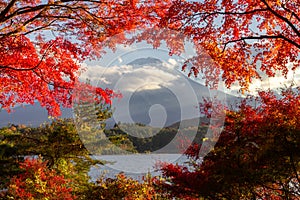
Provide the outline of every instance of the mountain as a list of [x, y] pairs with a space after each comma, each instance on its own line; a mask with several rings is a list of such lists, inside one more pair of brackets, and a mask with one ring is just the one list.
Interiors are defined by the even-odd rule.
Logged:
[[[114, 124], [123, 123], [140, 123], [155, 127], [167, 127], [182, 120], [199, 119], [200, 115], [198, 107], [200, 102], [203, 102], [203, 98], [209, 98], [215, 95], [220, 97], [220, 99], [224, 99], [223, 103], [232, 104], [230, 103], [236, 104], [236, 101], [240, 101], [239, 98], [225, 93], [221, 91], [211, 91], [205, 86], [189, 78], [177, 69], [168, 69], [164, 66], [162, 61], [156, 58], [146, 57], [148, 58], [139, 58], [127, 64], [129, 65], [133, 65], [133, 69], [137, 69], [144, 66], [155, 66], [155, 68], [163, 70], [175, 77], [179, 77], [179, 79], [171, 81], [165, 84], [161, 84], [159, 88], [151, 89], [144, 89], [140, 90], [138, 89], [133, 92], [122, 92], [123, 96], [120, 102], [118, 102], [117, 107], [124, 107], [128, 104], [128, 110], [122, 109], [116, 113], [115, 118], [107, 120], [107, 129], [111, 128]], [[144, 79], [149, 78], [145, 76]]]
[[[7, 114], [7, 111], [3, 110], [0, 111], [0, 127], [3, 127], [12, 124], [18, 125], [22, 124], [34, 127], [36, 127], [46, 122], [51, 122], [51, 118], [48, 118], [47, 110], [45, 108], [41, 107], [39, 103], [37, 103], [33, 105], [20, 106], [13, 108], [11, 112]], [[72, 113], [72, 109], [70, 108], [61, 108], [62, 114], [61, 118], [72, 118], [73, 114]]]
[[[113, 118], [106, 121], [108, 126], [107, 128], [111, 128], [115, 124], [119, 122], [124, 123], [137, 123], [146, 124], [155, 127], [166, 127], [183, 120], [199, 118], [198, 102], [202, 102], [204, 97], [210, 97], [210, 92], [207, 87], [187, 77], [179, 71], [167, 69], [162, 65], [163, 63], [160, 59], [149, 57], [144, 58], [138, 58], [126, 65], [131, 65], [136, 69], [142, 68], [145, 65], [150, 66], [154, 66], [162, 71], [168, 72], [172, 76], [177, 77], [177, 80], [172, 82], [167, 82], [157, 88], [145, 89], [139, 89], [132, 93], [126, 91], [122, 92], [123, 97], [119, 103], [118, 106], [122, 108], [128, 107], [130, 117], [129, 115], [122, 110]], [[2, 110], [0, 113], [0, 128], [9, 124], [22, 124], [34, 126], [37, 126], [45, 122], [51, 122], [48, 118], [46, 109], [41, 107], [37, 102], [37, 104], [14, 108], [12, 112], [8, 113]], [[73, 118], [72, 109], [62, 108], [62, 114], [61, 118]], [[238, 98], [234, 96], [228, 95], [218, 90], [220, 96], [227, 99], [227, 103], [236, 101]], [[146, 79], [148, 77], [136, 77]], [[122, 99], [127, 99], [128, 101], [122, 101]]]

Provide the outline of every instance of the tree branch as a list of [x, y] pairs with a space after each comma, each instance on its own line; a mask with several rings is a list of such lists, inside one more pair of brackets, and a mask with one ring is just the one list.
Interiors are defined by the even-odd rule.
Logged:
[[15, 16], [28, 13], [38, 11], [47, 7], [51, 5], [46, 4], [42, 4], [34, 7], [30, 7], [30, 6], [20, 8], [15, 11], [7, 16], [0, 19], [0, 22], [4, 22], [9, 19], [14, 17]]
[[288, 24], [297, 35], [299, 37], [300, 37], [300, 33], [296, 27], [286, 18], [278, 13], [270, 7], [268, 3], [264, 0], [261, 0], [267, 7], [270, 12], [278, 18], [282, 20]]
[[244, 12], [219, 12], [219, 11], [208, 13], [204, 12], [206, 13], [197, 13], [192, 16], [203, 15], [245, 15], [252, 14], [257, 12], [261, 12], [268, 11], [268, 9], [264, 8], [260, 9], [256, 9]]
[[[5, 17], [0, 15], [0, 22], [3, 22], [15, 16], [24, 14], [41, 10], [47, 8], [52, 9], [61, 8], [65, 8], [73, 11], [74, 10], [81, 9], [85, 11], [86, 12], [88, 12], [87, 9], [81, 6], [71, 7], [74, 6], [75, 6], [77, 2], [87, 2], [101, 4], [107, 4], [106, 2], [98, 1], [93, 1], [83, 0], [79, 1], [70, 0], [66, 1], [58, 1], [53, 3], [55, 4], [42, 4], [35, 6], [28, 6], [19, 8], [9, 15]], [[74, 2], [76, 3], [72, 5], [62, 4], [60, 4], [65, 2]], [[97, 8], [96, 6], [93, 8]], [[90, 6], [89, 9], [91, 9]]]
[[30, 33], [38, 31], [46, 28], [51, 26], [56, 20], [54, 20], [52, 21], [46, 25], [42, 26], [39, 27], [31, 30], [24, 33], [24, 35], [30, 34]]
[[10, 2], [6, 7], [0, 14], [0, 21], [2, 21], [5, 17], [5, 16], [14, 5], [15, 4], [17, 0], [11, 0]]
[[67, 87], [57, 84], [54, 83], [56, 82], [51, 82], [46, 80], [43, 75], [40, 74], [34, 70], [32, 70], [35, 75], [36, 73], [36, 77], [37, 75], [41, 80], [47, 84], [55, 87], [64, 89], [68, 90], [72, 90], [74, 88], [68, 87]]
[[16, 71], [32, 71], [39, 67], [46, 56], [48, 51], [49, 50], [52, 45], [53, 47], [54, 42], [52, 42], [47, 48], [45, 52], [42, 56], [42, 57], [39, 62], [38, 64], [33, 67], [29, 68], [15, 68], [13, 67], [0, 65], [0, 69], [8, 69]]
[[300, 49], [300, 44], [299, 44], [292, 40], [286, 37], [281, 34], [277, 35], [263, 35], [257, 36], [241, 37], [240, 39], [232, 40], [229, 41], [225, 43], [224, 42], [224, 46], [222, 52], [224, 52], [226, 48], [227, 45], [231, 43], [235, 43], [240, 41], [251, 40], [269, 39], [282, 39], [288, 42], [293, 45], [299, 49]]
[[291, 13], [291, 17], [295, 17], [300, 23], [300, 18], [292, 11], [284, 6], [284, 4], [282, 4], [282, 8], [286, 11], [290, 13]]

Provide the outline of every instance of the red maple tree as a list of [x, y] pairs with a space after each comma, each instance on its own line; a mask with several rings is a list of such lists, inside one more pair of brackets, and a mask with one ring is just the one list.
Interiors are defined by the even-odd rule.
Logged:
[[[276, 97], [275, 93], [271, 91], [261, 91], [258, 98], [250, 97], [242, 101], [239, 106], [238, 110], [227, 110], [224, 128], [217, 143], [210, 153], [204, 158], [199, 158], [199, 151], [202, 144], [196, 144], [186, 152], [187, 156], [191, 158], [191, 162], [187, 165], [162, 164], [161, 169], [164, 177], [166, 178], [167, 182], [161, 184], [170, 189], [172, 195], [182, 197], [188, 196], [203, 197], [210, 199], [238, 199], [242, 198], [249, 199], [282, 199], [286, 198], [293, 199], [297, 199], [300, 193], [299, 164], [300, 159], [299, 148], [300, 139], [299, 135], [300, 129], [299, 117], [300, 111], [300, 101], [299, 88], [289, 88], [282, 90], [281, 97]], [[253, 101], [256, 101], [256, 107], [253, 106]]]
[[[208, 85], [214, 85], [219, 79], [220, 75], [228, 88], [237, 81], [243, 90], [246, 90], [251, 82], [256, 78], [261, 78], [262, 73], [270, 77], [275, 76], [276, 72], [281, 72], [282, 76], [286, 76], [289, 70], [298, 68], [300, 64], [299, 58], [300, 48], [300, 5], [298, 0], [284, 1], [259, 0], [257, 1], [241, 0], [233, 1], [217, 1], [213, 0], [205, 1], [187, 1], [175, 0], [164, 16], [160, 19], [160, 29], [155, 30], [155, 36], [159, 39], [164, 39], [163, 35], [160, 34], [164, 28], [175, 31], [181, 34], [181, 37], [176, 37], [173, 41], [171, 35], [167, 39], [172, 53], [180, 54], [184, 49], [179, 44], [185, 40], [191, 41], [194, 45], [197, 55], [187, 60], [183, 66], [184, 69], [189, 66], [190, 74], [195, 76], [204, 74]], [[207, 63], [207, 58], [207, 53], [215, 63]], [[292, 63], [292, 68], [288, 67], [287, 63]]]
[[[117, 44], [130, 44], [135, 41], [145, 40], [156, 47], [160, 46], [161, 41], [165, 41], [170, 50], [170, 54], [181, 54], [184, 50], [184, 44], [186, 40], [192, 41], [197, 52], [197, 56], [187, 59], [182, 69], [188, 66], [190, 73], [195, 75], [204, 74], [208, 85], [215, 85], [221, 75], [228, 88], [237, 81], [244, 91], [252, 80], [261, 76], [258, 72], [262, 71], [269, 76], [273, 76], [279, 71], [285, 77], [289, 70], [288, 63], [293, 63], [292, 69], [296, 69], [299, 65], [300, 34], [299, 27], [299, 1], [269, 1], [265, 0], [255, 1], [240, 0], [236, 1], [215, 1], [195, 2], [175, 0], [153, 1], [91, 1], [87, 0], [79, 1], [68, 0], [56, 1], [21, 1], [15, 0], [7, 1], [1, 0], [0, 20], [1, 28], [0, 36], [1, 48], [0, 66], [1, 74], [1, 104], [3, 108], [9, 108], [19, 103], [32, 103], [36, 99], [54, 115], [59, 115], [59, 102], [69, 106], [71, 93], [80, 71], [79, 63], [87, 59], [94, 59], [104, 54], [104, 47], [115, 49]], [[136, 37], [129, 39], [127, 32], [140, 30]], [[206, 65], [198, 64], [207, 62], [205, 53], [212, 58], [213, 62]]]
[[[51, 115], [56, 116], [60, 115], [60, 105], [71, 107], [74, 89], [83, 91], [87, 88], [93, 91], [97, 100], [104, 100], [109, 103], [114, 94], [110, 89], [92, 88], [86, 84], [78, 82], [78, 77], [81, 71], [81, 63], [87, 59], [97, 59], [105, 52], [104, 47], [115, 49], [117, 43], [125, 43], [126, 32], [133, 29], [147, 27], [158, 18], [154, 15], [156, 11], [161, 12], [170, 5], [165, 1], [157, 2], [147, 1], [142, 4], [138, 1], [96, 1], [84, 0], [80, 1], [68, 0], [51, 0], [47, 1], [35, 0], [28, 0], [24, 1], [14, 0], [9, 1], [0, 0], [0, 92], [0, 101], [1, 107], [8, 110], [17, 104], [27, 103], [32, 104], [37, 101], [48, 110]], [[106, 40], [115, 35], [118, 35], [110, 40]]]
[[43, 199], [69, 200], [76, 199], [76, 196], [72, 194], [72, 189], [70, 185], [71, 180], [67, 179], [63, 176], [58, 174], [55, 170], [51, 170], [47, 168], [47, 161], [44, 161], [40, 158], [28, 158], [24, 160], [24, 162], [20, 163], [20, 169], [24, 170], [24, 173], [21, 174], [12, 178], [8, 186], [7, 197], [10, 198], [23, 200], [34, 199]]

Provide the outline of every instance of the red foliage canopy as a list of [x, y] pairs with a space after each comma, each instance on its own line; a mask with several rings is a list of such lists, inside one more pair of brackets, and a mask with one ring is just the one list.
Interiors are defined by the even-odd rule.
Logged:
[[[72, 99], [74, 88], [77, 90], [84, 90], [88, 86], [86, 84], [78, 85], [78, 77], [81, 71], [80, 64], [87, 59], [94, 59], [100, 57], [104, 52], [104, 47], [108, 47], [114, 49], [116, 44], [126, 42], [125, 37], [126, 31], [137, 28], [149, 27], [153, 20], [157, 20], [154, 13], [162, 11], [168, 7], [167, 1], [157, 2], [146, 2], [142, 4], [137, 1], [115, 1], [111, 0], [101, 1], [92, 1], [86, 0], [80, 1], [66, 0], [52, 1], [30, 0], [22, 1], [14, 0], [8, 1], [4, 0], [0, 0], [0, 103], [3, 109], [8, 109], [17, 104], [27, 103], [32, 104], [37, 100], [43, 106], [45, 106], [51, 115], [56, 116], [60, 115], [59, 105], [68, 106], [72, 106]], [[104, 99], [107, 104], [114, 95], [110, 89], [91, 88], [98, 100]], [[118, 34], [118, 37], [113, 40], [107, 41], [107, 38]]]
[[72, 200], [77, 198], [72, 194], [72, 189], [70, 186], [70, 181], [72, 180], [67, 179], [63, 176], [57, 174], [56, 170], [51, 170], [47, 168], [47, 161], [43, 162], [41, 158], [35, 159], [31, 159], [27, 158], [24, 162], [20, 163], [20, 168], [25, 171], [24, 173], [14, 177], [11, 179], [9, 184], [7, 194], [10, 198], [14, 198], [22, 200], [33, 199], [42, 199], [42, 198], [62, 200]]
[[[294, 199], [298, 199], [300, 190], [299, 167], [300, 156], [299, 152], [300, 136], [300, 125], [299, 121], [300, 113], [300, 99], [299, 88], [295, 89], [288, 88], [282, 91], [281, 98], [276, 97], [274, 93], [270, 91], [263, 91], [259, 93], [259, 98], [250, 98], [243, 101], [237, 111], [227, 110], [224, 129], [217, 143], [212, 151], [204, 158], [202, 163], [198, 155], [200, 147], [196, 145], [197, 148], [192, 148], [187, 152], [189, 157], [193, 160], [188, 166], [184, 165], [163, 164], [162, 169], [163, 174], [171, 183], [163, 184], [170, 189], [173, 195], [184, 196], [189, 196], [193, 195], [198, 196], [205, 197], [209, 199], [239, 199], [243, 197], [246, 199], [254, 198], [267, 199], [282, 199], [287, 198]], [[250, 106], [252, 101], [256, 101], [257, 107]]]
[[[32, 103], [37, 99], [53, 115], [59, 115], [59, 103], [70, 106], [71, 102], [72, 90], [79, 74], [80, 63], [87, 59], [93, 59], [102, 56], [104, 47], [115, 49], [117, 43], [121, 44], [144, 40], [158, 47], [161, 41], [166, 41], [171, 54], [181, 54], [184, 50], [183, 46], [185, 39], [190, 40], [195, 46], [198, 55], [187, 60], [182, 68], [190, 67], [190, 74], [198, 75], [201, 71], [206, 76], [207, 84], [214, 85], [218, 79], [220, 74], [228, 87], [237, 81], [246, 90], [252, 80], [260, 77], [259, 70], [270, 76], [274, 76], [276, 71], [281, 71], [284, 76], [288, 71], [287, 63], [293, 63], [293, 69], [299, 67], [300, 34], [299, 1], [270, 1], [266, 0], [252, 1], [243, 0], [231, 1], [212, 1], [194, 2], [177, 0], [149, 1], [119, 0], [91, 1], [57, 0], [39, 1], [31, 0], [22, 1], [14, 0], [9, 1], [0, 0], [0, 80], [1, 85], [0, 102], [3, 108], [8, 108], [20, 103]], [[205, 62], [204, 49], [215, 63], [210, 67], [198, 64]], [[135, 30], [143, 30], [132, 41], [127, 38], [126, 31]], [[112, 97], [107, 93], [107, 99]], [[118, 35], [110, 40], [106, 39]]]
[[[300, 48], [300, 4], [298, 0], [284, 1], [263, 0], [253, 1], [245, 0], [229, 1], [218, 1], [214, 0], [195, 2], [175, 0], [165, 16], [161, 19], [160, 26], [180, 32], [184, 35], [184, 39], [188, 39], [195, 44], [197, 55], [185, 62], [191, 64], [191, 74], [198, 75], [200, 71], [205, 74], [209, 83], [219, 78], [220, 74], [228, 87], [237, 81], [243, 89], [247, 88], [252, 80], [261, 76], [258, 72], [262, 71], [268, 76], [274, 76], [276, 71], [280, 71], [284, 77], [289, 69], [286, 63], [293, 63], [292, 69], [296, 69], [300, 64], [299, 58]], [[204, 63], [205, 57], [203, 53], [204, 49], [209, 54], [216, 64], [210, 68], [205, 65], [199, 66], [199, 63]], [[176, 49], [176, 42], [172, 49]]]

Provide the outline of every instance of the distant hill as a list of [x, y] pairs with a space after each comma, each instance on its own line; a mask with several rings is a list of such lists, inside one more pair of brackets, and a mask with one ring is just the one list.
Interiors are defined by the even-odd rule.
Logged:
[[[141, 153], [151, 152], [154, 153], [182, 153], [187, 149], [182, 149], [183, 146], [180, 144], [183, 142], [187, 144], [191, 142], [201, 144], [203, 139], [207, 133], [208, 127], [209, 122], [207, 118], [195, 118], [193, 119], [183, 120], [175, 123], [170, 126], [165, 127], [161, 129], [156, 127], [153, 127], [138, 123], [136, 124], [116, 124], [113, 128], [104, 130], [105, 135], [109, 138], [110, 141], [121, 148], [131, 146], [129, 145], [123, 145], [126, 144], [130, 144], [134, 147], [134, 151]], [[125, 131], [128, 130], [129, 132]]]
[[162, 61], [156, 58], [150, 57], [146, 57], [148, 58], [142, 58], [136, 59], [133, 61], [127, 64], [128, 65], [149, 65], [153, 64], [157, 65], [158, 64], [162, 64]]
[[[51, 119], [48, 118], [47, 110], [45, 108], [41, 107], [39, 103], [37, 103], [33, 105], [20, 106], [13, 108], [11, 112], [7, 114], [7, 111], [3, 110], [0, 111], [0, 127], [3, 127], [12, 124], [18, 125], [22, 124], [34, 127], [36, 127], [46, 122], [51, 122]], [[72, 110], [71, 108], [61, 108], [62, 114], [63, 115], [59, 118], [71, 118], [73, 117]]]
[[184, 128], [195, 127], [195, 124], [198, 124], [198, 126], [209, 125], [210, 121], [207, 117], [199, 117], [201, 118], [196, 118], [188, 119], [180, 121], [174, 123], [167, 127], [170, 128], [177, 128], [181, 127]]

